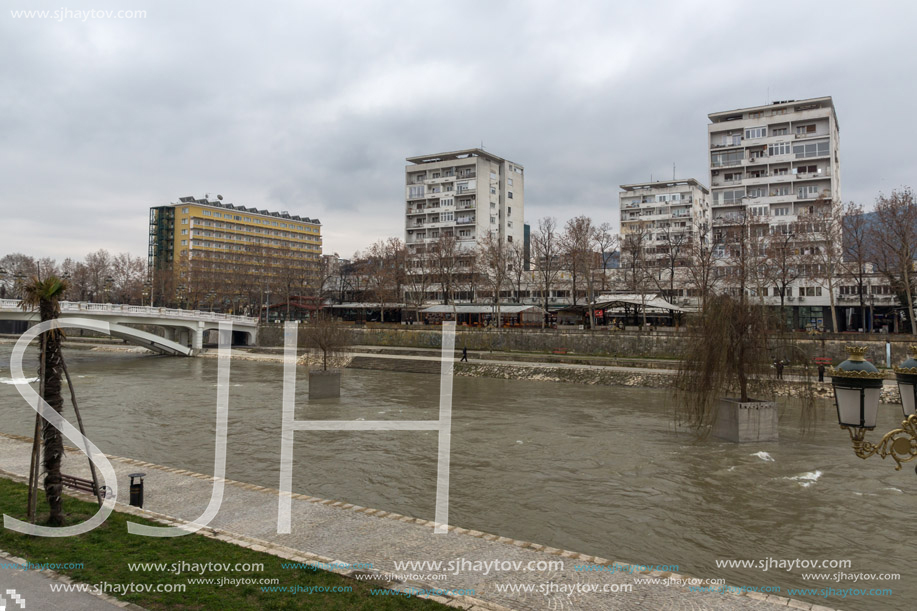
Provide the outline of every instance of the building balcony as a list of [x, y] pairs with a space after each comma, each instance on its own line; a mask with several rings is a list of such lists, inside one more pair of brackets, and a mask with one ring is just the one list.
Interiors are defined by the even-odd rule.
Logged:
[[457, 187], [455, 193], [458, 194], [475, 193], [476, 189], [471, 187]]
[[761, 176], [755, 177], [751, 176], [747, 176], [744, 180], [744, 184], [749, 185], [760, 185], [767, 184], [770, 180], [770, 176], [766, 173]]
[[829, 133], [817, 131], [813, 133], [794, 134], [794, 140], [804, 140], [816, 138], [825, 138], [829, 137]]
[[741, 198], [737, 200], [733, 200], [713, 202], [712, 205], [714, 207], [724, 207], [739, 206], [743, 205], [743, 200], [746, 198]]
[[476, 224], [476, 220], [475, 217], [461, 217], [463, 218], [458, 218], [455, 222], [456, 225], [469, 225]]
[[779, 195], [775, 192], [771, 192], [767, 197], [762, 198], [762, 203], [769, 204], [774, 205], [772, 204], [790, 203], [796, 200], [795, 194], [779, 194]]
[[830, 179], [831, 175], [830, 172], [823, 172], [819, 173], [797, 173], [795, 176], [795, 180], [815, 180]]

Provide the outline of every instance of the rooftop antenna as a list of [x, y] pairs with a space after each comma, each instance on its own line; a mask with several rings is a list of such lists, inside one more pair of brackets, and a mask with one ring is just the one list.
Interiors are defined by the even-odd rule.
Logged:
[[673, 163], [673, 182], [676, 178], [676, 166], [674, 162]]
[[485, 147], [482, 139], [481, 142], [480, 148], [483, 150], [485, 150]]

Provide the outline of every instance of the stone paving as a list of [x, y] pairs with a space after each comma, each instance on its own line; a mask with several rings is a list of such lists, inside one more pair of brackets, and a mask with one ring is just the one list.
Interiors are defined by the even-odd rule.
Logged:
[[[605, 559], [451, 526], [448, 534], [434, 535], [433, 522], [301, 494], [292, 494], [292, 534], [276, 534], [278, 490], [227, 480], [222, 508], [202, 534], [300, 562], [372, 563], [374, 573], [395, 573], [394, 561], [444, 561], [464, 559], [469, 562], [519, 562], [523, 568], [518, 571], [449, 571], [445, 580], [430, 580], [427, 575], [373, 582], [391, 589], [424, 588], [474, 590], [474, 595], [434, 596], [430, 598], [456, 608], [476, 610], [535, 609], [629, 610], [634, 609], [675, 610], [769, 610], [784, 608], [831, 611], [825, 607], [777, 596], [754, 593], [715, 593], [691, 592], [684, 586], [635, 583], [635, 578], [657, 577], [686, 578], [672, 573], [639, 572], [639, 568]], [[117, 509], [172, 524], [197, 519], [209, 502], [213, 477], [127, 458], [109, 457], [122, 485], [119, 499], [126, 500], [128, 472], [146, 471], [145, 508], [141, 510], [120, 504]], [[0, 469], [2, 475], [22, 480], [28, 472], [31, 440], [0, 433]], [[87, 462], [81, 453], [68, 450], [66, 472], [79, 476], [88, 476]], [[538, 570], [538, 562], [563, 560], [563, 569]], [[528, 593], [499, 591], [501, 584], [532, 588]], [[576, 571], [574, 566], [599, 565], [591, 572]], [[335, 569], [349, 578], [362, 571]], [[583, 592], [583, 587], [597, 585], [599, 592]]]
[[[107, 594], [90, 591], [60, 591], [69, 585], [78, 586], [78, 582], [74, 582], [67, 577], [46, 569], [40, 570], [31, 569], [27, 570], [5, 568], [0, 570], [0, 610], [6, 609], [12, 611], [23, 609], [27, 611], [59, 611], [63, 609], [70, 611], [144, 611], [143, 607], [115, 599]], [[26, 563], [25, 559], [10, 555], [0, 550], [0, 564], [9, 564], [22, 565]], [[14, 598], [10, 591], [20, 598]], [[57, 591], [51, 588], [56, 587]]]

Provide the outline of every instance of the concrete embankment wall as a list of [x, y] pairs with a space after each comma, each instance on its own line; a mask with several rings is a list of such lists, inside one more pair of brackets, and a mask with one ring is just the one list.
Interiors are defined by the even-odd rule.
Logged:
[[[457, 348], [465, 346], [471, 351], [509, 351], [550, 353], [554, 351], [565, 351], [572, 354], [614, 356], [666, 359], [680, 357], [685, 346], [690, 344], [694, 336], [688, 332], [631, 332], [555, 330], [509, 330], [505, 331], [466, 329], [459, 328], [456, 343]], [[815, 337], [800, 334], [787, 336], [799, 350], [789, 354], [780, 355], [775, 353], [775, 357], [798, 361], [822, 356], [830, 358], [836, 363], [846, 359], [844, 347], [852, 343], [869, 347], [867, 357], [878, 365], [885, 364], [886, 340], [890, 342], [893, 365], [907, 359], [907, 346], [917, 342], [917, 337], [906, 335], [823, 334]], [[440, 348], [441, 333], [438, 328], [370, 328], [352, 328], [352, 342], [357, 345], [414, 347], [418, 348]], [[281, 325], [263, 326], [259, 332], [259, 345], [264, 346], [281, 346], [283, 341]]]

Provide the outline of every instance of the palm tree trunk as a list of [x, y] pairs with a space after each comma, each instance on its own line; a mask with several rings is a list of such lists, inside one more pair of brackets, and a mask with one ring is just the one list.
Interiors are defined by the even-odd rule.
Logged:
[[[53, 526], [63, 526], [61, 462], [64, 454], [62, 433], [47, 421], [43, 419], [42, 426], [43, 454], [43, 464], [45, 472], [44, 487], [50, 510], [49, 524]], [[62, 413], [63, 403], [61, 376], [62, 371], [61, 348], [61, 336], [59, 330], [51, 330], [44, 334], [46, 354], [43, 375], [43, 399], [56, 413]], [[43, 302], [41, 309], [41, 321], [57, 318], [56, 313]]]

